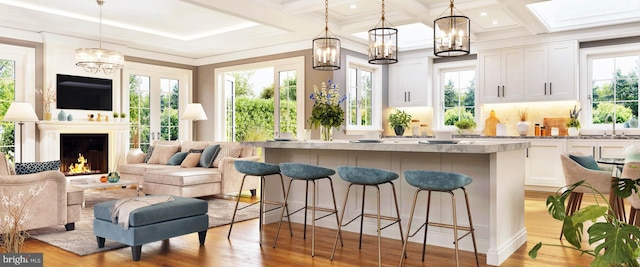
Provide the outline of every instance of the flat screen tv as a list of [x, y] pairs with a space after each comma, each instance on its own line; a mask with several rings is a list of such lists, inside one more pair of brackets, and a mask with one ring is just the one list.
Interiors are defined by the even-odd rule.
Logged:
[[76, 76], [61, 74], [57, 74], [57, 93], [56, 100], [58, 109], [100, 110], [105, 111], [109, 111], [113, 110], [112, 105], [113, 100], [112, 89], [112, 79], [107, 79], [97, 78]]

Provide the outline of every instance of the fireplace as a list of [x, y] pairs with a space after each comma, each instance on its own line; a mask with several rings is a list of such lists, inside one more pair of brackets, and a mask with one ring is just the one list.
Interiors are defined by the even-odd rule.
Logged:
[[109, 151], [108, 153], [109, 141], [108, 134], [60, 134], [60, 149], [61, 171], [67, 176], [108, 173], [108, 167]]

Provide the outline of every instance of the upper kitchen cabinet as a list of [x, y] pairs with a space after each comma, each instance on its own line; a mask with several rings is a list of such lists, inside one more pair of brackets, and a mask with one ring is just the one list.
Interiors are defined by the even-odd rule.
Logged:
[[388, 98], [390, 107], [405, 107], [426, 106], [430, 106], [430, 102], [428, 98], [428, 86], [430, 83], [428, 80], [428, 58], [421, 58], [401, 59], [398, 63], [389, 65], [389, 83]]
[[577, 74], [577, 42], [564, 42], [535, 46], [529, 46], [524, 48], [524, 65], [526, 72], [524, 76], [524, 86], [525, 100], [529, 101], [566, 100], [577, 100], [577, 88], [576, 84]]
[[524, 48], [514, 48], [512, 49], [482, 51], [478, 53], [478, 94], [480, 103], [522, 102], [524, 99], [524, 92], [523, 88], [524, 80]]

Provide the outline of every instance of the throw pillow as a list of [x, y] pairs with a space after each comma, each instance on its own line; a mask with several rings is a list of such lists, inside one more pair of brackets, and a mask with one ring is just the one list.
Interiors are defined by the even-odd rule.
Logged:
[[203, 153], [204, 149], [191, 149], [187, 152], [190, 153]]
[[148, 162], [150, 164], [167, 164], [168, 160], [179, 150], [179, 146], [175, 145], [155, 145], [154, 148], [153, 153], [150, 158]]
[[201, 153], [188, 153], [187, 155], [180, 165], [183, 168], [189, 168], [196, 167], [198, 164], [201, 157]]
[[222, 148], [214, 160], [213, 165], [214, 168], [218, 168], [220, 163], [223, 158], [228, 157], [238, 158], [241, 154], [242, 148], [228, 148], [224, 147], [226, 148]]
[[211, 168], [213, 166], [213, 162], [220, 149], [220, 145], [211, 145], [206, 147], [202, 153], [201, 158], [200, 156], [199, 166], [207, 168]]
[[190, 152], [177, 152], [168, 160], [167, 165], [180, 165], [189, 153]]
[[569, 157], [576, 162], [585, 168], [593, 170], [600, 170], [600, 168], [597, 163], [593, 156], [581, 156], [573, 155], [569, 154]]
[[144, 163], [148, 163], [148, 162], [152, 155], [154, 148], [154, 146], [149, 146], [148, 148], [148, 152], [147, 152], [145, 157], [144, 159]]
[[51, 170], [60, 170], [60, 160], [53, 160], [55, 161], [37, 162], [33, 162], [15, 163], [16, 174], [20, 175], [21, 174], [28, 174], [41, 172]]

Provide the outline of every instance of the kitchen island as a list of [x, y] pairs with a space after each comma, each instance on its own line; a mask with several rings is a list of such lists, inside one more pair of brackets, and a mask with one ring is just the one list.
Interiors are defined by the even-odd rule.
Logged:
[[[529, 146], [529, 142], [515, 141], [462, 141], [457, 144], [422, 144], [415, 140], [406, 141], [384, 141], [380, 143], [358, 143], [346, 141], [325, 142], [319, 141], [248, 142], [244, 144], [263, 148], [265, 162], [273, 163], [290, 162], [310, 164], [335, 169], [339, 166], [360, 166], [384, 169], [400, 174], [400, 178], [394, 181], [397, 190], [403, 229], [405, 233], [413, 197], [416, 189], [406, 182], [402, 173], [412, 169], [445, 171], [464, 174], [473, 178], [473, 183], [468, 186], [472, 216], [479, 253], [487, 254], [487, 264], [498, 266], [526, 241], [527, 233], [524, 223], [524, 197], [525, 151]], [[451, 223], [451, 201], [448, 194], [432, 193], [432, 207], [430, 213], [430, 221]], [[430, 227], [427, 244], [453, 248], [453, 235], [451, 230], [434, 227]], [[355, 197], [351, 196], [345, 212], [345, 222], [357, 216], [362, 202], [362, 188], [358, 187]], [[390, 188], [381, 185], [381, 212], [385, 215], [396, 216]], [[295, 183], [289, 198], [290, 211], [304, 206], [304, 183]], [[326, 182], [320, 182], [317, 206], [329, 208], [333, 205], [330, 195], [330, 188]], [[421, 194], [416, 210], [412, 232], [416, 230], [424, 220], [426, 209], [426, 194]], [[332, 176], [339, 208], [341, 207], [348, 184], [336, 175]], [[267, 179], [264, 198], [269, 199], [282, 199], [278, 183], [270, 182], [275, 180]], [[370, 190], [365, 199], [365, 210], [369, 213], [375, 213], [375, 192]], [[373, 235], [377, 232], [375, 220], [365, 219], [364, 233]], [[400, 239], [399, 232], [394, 225], [381, 232], [386, 237]], [[336, 228], [335, 220], [328, 218], [316, 222], [318, 227]], [[460, 248], [469, 251], [473, 250], [471, 238], [463, 238], [460, 243]], [[460, 192], [456, 192], [457, 205], [458, 211], [464, 211], [464, 199]], [[279, 221], [279, 213], [273, 212], [265, 219], [267, 223]], [[355, 223], [343, 228], [346, 231], [359, 232], [359, 224]], [[468, 225], [467, 219], [463, 212], [459, 212], [458, 219], [461, 225]], [[303, 213], [297, 213], [291, 219], [295, 222], [303, 222]], [[422, 233], [408, 240], [422, 243]], [[420, 255], [408, 255], [416, 257]]]

